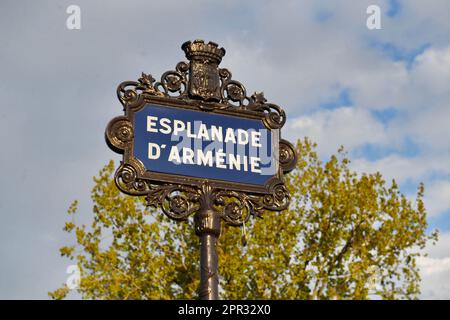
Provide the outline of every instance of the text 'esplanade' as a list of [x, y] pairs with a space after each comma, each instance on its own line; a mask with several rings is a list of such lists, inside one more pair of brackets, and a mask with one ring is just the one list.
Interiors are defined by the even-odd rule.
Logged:
[[190, 122], [176, 119], [172, 121], [170, 118], [160, 118], [153, 116], [147, 116], [147, 132], [157, 132], [165, 134], [181, 135], [185, 134], [187, 138], [200, 139], [206, 141], [214, 141], [244, 145], [250, 144], [253, 147], [261, 147], [260, 138], [261, 140], [261, 132], [259, 131], [228, 128], [223, 128], [222, 126], [210, 125], [208, 129], [208, 126], [197, 120], [194, 124]]
[[[198, 120], [193, 122], [154, 116], [147, 116], [147, 132], [164, 134], [166, 135], [181, 136], [191, 139], [197, 139], [203, 141], [220, 142], [226, 144], [235, 144], [243, 146], [248, 145], [254, 148], [261, 148], [261, 131], [227, 128], [217, 125], [207, 125]], [[213, 167], [224, 169], [261, 173], [261, 159], [256, 156], [251, 156], [228, 153], [221, 148], [211, 150], [195, 149], [186, 146], [180, 147], [176, 145], [171, 147], [168, 157], [168, 162]], [[155, 143], [150, 142], [148, 145], [148, 159], [158, 159], [161, 155], [160, 149], [165, 147], [165, 145], [161, 146]]]

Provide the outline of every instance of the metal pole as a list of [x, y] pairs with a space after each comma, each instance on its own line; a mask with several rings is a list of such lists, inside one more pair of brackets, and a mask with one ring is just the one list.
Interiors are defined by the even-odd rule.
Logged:
[[200, 210], [198, 212], [195, 216], [195, 230], [200, 239], [200, 282], [198, 290], [198, 298], [201, 300], [219, 300], [218, 287], [219, 282], [218, 267], [218, 258], [216, 244], [220, 234], [221, 222], [221, 218], [217, 212], [212, 208], [210, 194], [206, 194], [202, 198]]

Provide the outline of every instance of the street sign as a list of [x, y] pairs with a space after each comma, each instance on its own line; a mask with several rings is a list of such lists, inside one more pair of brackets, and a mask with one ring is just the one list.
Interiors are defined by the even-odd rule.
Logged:
[[269, 180], [277, 175], [278, 164], [275, 155], [278, 150], [278, 130], [267, 129], [261, 119], [244, 118], [234, 115], [214, 113], [147, 103], [143, 108], [134, 113], [134, 123], [135, 133], [133, 149], [134, 158], [142, 162], [147, 172], [155, 172], [167, 175], [170, 182], [170, 175], [177, 175], [199, 179], [210, 179], [222, 184], [226, 187], [233, 183], [263, 186]]
[[281, 129], [285, 123], [286, 117], [284, 110], [275, 104], [268, 103], [262, 92], [247, 96], [245, 86], [233, 79], [229, 70], [218, 67], [226, 51], [215, 43], [198, 40], [184, 43], [182, 47], [189, 62], [179, 62], [174, 70], [165, 72], [158, 82], [150, 75], [144, 73], [137, 81], [127, 81], [120, 84], [117, 90], [118, 97], [124, 108], [124, 115], [112, 119], [108, 125], [105, 134], [107, 143], [114, 151], [123, 154], [123, 160], [115, 175], [115, 182], [119, 189], [127, 194], [146, 197], [148, 205], [159, 207], [170, 219], [185, 220], [194, 214], [195, 230], [201, 240], [201, 259], [199, 297], [203, 299], [218, 299], [218, 285], [216, 241], [220, 233], [221, 221], [233, 226], [243, 226], [250, 216], [261, 216], [265, 210], [280, 211], [288, 207], [290, 196], [282, 177], [296, 166], [296, 157], [294, 148], [289, 142], [281, 138]]

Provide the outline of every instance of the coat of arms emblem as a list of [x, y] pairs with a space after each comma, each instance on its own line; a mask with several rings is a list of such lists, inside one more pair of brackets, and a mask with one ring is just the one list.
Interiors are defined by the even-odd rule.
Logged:
[[190, 67], [189, 96], [200, 98], [206, 101], [221, 101], [220, 86], [220, 79], [218, 66], [225, 53], [224, 48], [218, 48], [217, 44], [211, 42], [207, 44], [200, 40], [198, 40], [191, 42], [186, 42], [182, 47], [185, 52], [187, 57], [191, 60]]
[[193, 96], [199, 97], [206, 100], [220, 100], [220, 80], [218, 71], [216, 66], [212, 65], [207, 62], [198, 62], [192, 64], [191, 69], [191, 79], [189, 91], [190, 95]]

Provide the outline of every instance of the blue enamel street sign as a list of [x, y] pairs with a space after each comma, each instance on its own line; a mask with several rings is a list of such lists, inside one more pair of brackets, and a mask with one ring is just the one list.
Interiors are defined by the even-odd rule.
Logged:
[[154, 104], [147, 104], [134, 114], [134, 135], [133, 156], [142, 162], [146, 170], [161, 173], [247, 184], [262, 186], [278, 172], [278, 161], [274, 156], [278, 153], [279, 130], [268, 130], [260, 119], [245, 118], [229, 115]]

